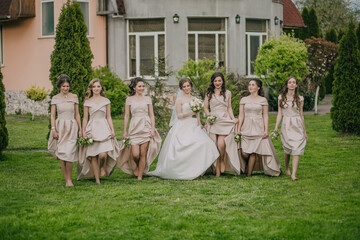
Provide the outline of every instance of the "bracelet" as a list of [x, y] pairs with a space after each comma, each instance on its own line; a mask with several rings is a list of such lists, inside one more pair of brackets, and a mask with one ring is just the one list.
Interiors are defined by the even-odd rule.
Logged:
[[55, 129], [55, 127], [51, 127], [51, 130]]

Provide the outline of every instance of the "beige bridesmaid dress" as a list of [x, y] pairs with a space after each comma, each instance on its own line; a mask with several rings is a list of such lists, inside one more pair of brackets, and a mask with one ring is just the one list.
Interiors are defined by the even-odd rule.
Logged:
[[[144, 143], [149, 142], [147, 154], [147, 159], [146, 164], [144, 170], [144, 175], [148, 172], [151, 164], [155, 159], [160, 151], [162, 140], [159, 134], [156, 129], [153, 138], [150, 138], [151, 126], [151, 120], [149, 116], [148, 107], [152, 102], [150, 97], [144, 97], [144, 101], [136, 102], [130, 97], [128, 97], [125, 104], [130, 106], [131, 120], [129, 125], [128, 134], [132, 145], [140, 145]], [[121, 140], [120, 145], [120, 154], [118, 158], [117, 166], [123, 171], [128, 174], [133, 175], [133, 171], [131, 167], [130, 158], [130, 147], [126, 147]]]
[[255, 103], [250, 103], [247, 98], [242, 98], [239, 105], [244, 104], [244, 111], [245, 115], [243, 123], [240, 132], [242, 136], [241, 141], [241, 145], [242, 151], [249, 154], [256, 153], [256, 160], [253, 171], [264, 171], [265, 175], [275, 176], [279, 176], [281, 172], [281, 166], [280, 162], [270, 138], [263, 139], [264, 129], [263, 114], [262, 109], [264, 105], [268, 105], [267, 100], [264, 98], [261, 102]]
[[101, 103], [89, 103], [87, 100], [83, 105], [89, 107], [90, 118], [85, 129], [85, 133], [87, 137], [93, 139], [93, 144], [85, 146], [80, 146], [80, 153], [79, 162], [77, 166], [78, 176], [78, 180], [85, 178], [94, 177], [93, 171], [91, 167], [91, 157], [97, 156], [99, 154], [105, 152], [108, 154], [106, 169], [107, 177], [111, 175], [116, 165], [116, 162], [119, 155], [119, 146], [116, 138], [111, 138], [111, 130], [106, 118], [106, 107], [111, 101], [107, 99]]
[[[231, 118], [228, 112], [228, 100], [231, 96], [231, 93], [228, 89], [225, 94], [226, 98], [221, 95], [213, 94], [209, 104], [211, 112], [209, 113], [213, 116], [216, 116], [216, 121], [212, 124], [206, 123], [205, 128], [208, 135], [216, 144], [216, 135], [226, 135], [225, 142], [226, 146], [225, 167], [225, 172], [233, 172], [238, 175], [241, 171], [240, 163], [240, 159], [238, 153], [238, 148], [237, 144], [234, 139], [235, 135], [236, 123], [236, 119], [231, 119]], [[242, 169], [245, 170], [245, 164]]]
[[[289, 155], [303, 155], [305, 150], [306, 142], [304, 131], [304, 126], [300, 114], [299, 108], [295, 102], [293, 107], [292, 105], [292, 101], [287, 101], [283, 108], [281, 109], [283, 117], [281, 128], [281, 133], [280, 135], [284, 152]], [[304, 97], [300, 96], [300, 101], [304, 102]], [[281, 94], [278, 99], [281, 100]]]
[[75, 104], [78, 104], [78, 97], [70, 99], [51, 99], [51, 105], [56, 105], [57, 113], [58, 116], [56, 120], [56, 130], [58, 134], [59, 139], [53, 139], [53, 135], [51, 131], [48, 142], [48, 151], [56, 158], [61, 160], [70, 162], [74, 162], [78, 161], [78, 148], [77, 144], [78, 132], [78, 125], [75, 119]]

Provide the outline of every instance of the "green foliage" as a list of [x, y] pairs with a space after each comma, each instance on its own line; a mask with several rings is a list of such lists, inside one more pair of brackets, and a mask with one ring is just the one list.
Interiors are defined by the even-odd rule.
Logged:
[[83, 104], [88, 84], [91, 79], [93, 72], [91, 65], [93, 56], [87, 36], [87, 27], [84, 21], [84, 18], [78, 2], [68, 0], [66, 4], [62, 7], [58, 23], [56, 29], [56, 33], [54, 50], [51, 55], [50, 79], [53, 86], [53, 89], [50, 95], [51, 97], [58, 93], [58, 90], [56, 86], [56, 82], [59, 75], [66, 74], [70, 77], [72, 84], [72, 92], [78, 95], [80, 113], [82, 117]]
[[225, 77], [226, 69], [224, 68], [218, 68], [216, 65], [216, 61], [205, 58], [203, 59], [199, 59], [196, 63], [194, 60], [190, 60], [184, 63], [182, 68], [177, 72], [179, 79], [184, 76], [189, 77], [193, 83], [194, 93], [203, 99], [205, 98], [205, 95], [209, 86], [211, 77], [212, 74], [217, 71], [222, 72]]
[[334, 78], [334, 74], [335, 64], [329, 69], [327, 76], [326, 74], [325, 78], [326, 94], [331, 94], [332, 92], [333, 82]]
[[40, 88], [40, 87], [35, 85], [31, 85], [31, 86], [26, 92], [27, 98], [36, 101], [40, 101], [44, 100], [47, 96], [48, 94], [44, 87]]
[[355, 32], [355, 26], [353, 22], [350, 22], [346, 33], [341, 40], [338, 53], [339, 55], [335, 67], [333, 87], [333, 93], [334, 97], [333, 102], [333, 106], [331, 110], [331, 117], [333, 121], [332, 123], [333, 129], [339, 132], [360, 134], [360, 55]]
[[224, 76], [226, 81], [226, 87], [230, 92], [231, 90], [231, 103], [233, 112], [235, 117], [239, 115], [239, 107], [240, 99], [245, 96], [249, 95], [248, 88], [248, 80], [245, 76], [241, 76], [237, 74], [232, 73], [228, 73], [228, 74]]
[[337, 43], [338, 41], [336, 32], [334, 28], [332, 27], [326, 32], [325, 37], [325, 39], [330, 42]]
[[315, 93], [311, 91], [305, 90], [302, 89], [304, 88], [300, 88], [300, 95], [304, 97], [304, 102], [303, 111], [310, 111], [314, 109], [315, 101]]
[[358, 46], [360, 50], [360, 24], [359, 22], [357, 29], [356, 30], [356, 34], [358, 42]]
[[103, 86], [105, 90], [106, 97], [111, 101], [111, 112], [112, 116], [117, 116], [123, 113], [126, 99], [127, 95], [128, 95], [129, 89], [128, 85], [123, 82], [118, 76], [107, 67], [106, 66], [104, 67], [99, 67], [94, 69], [93, 79], [94, 78], [98, 78], [102, 80]]
[[296, 77], [300, 82], [308, 72], [306, 64], [308, 58], [306, 46], [302, 41], [289, 35], [284, 34], [277, 39], [273, 38], [261, 46], [255, 62], [255, 75], [259, 76], [263, 83], [267, 87], [277, 95], [288, 77], [292, 76]]
[[0, 68], [0, 156], [2, 155], [2, 151], [8, 146], [8, 131], [6, 126], [5, 111], [6, 106], [5, 101], [5, 88], [2, 81], [3, 77], [3, 76]]
[[319, 90], [319, 99], [320, 101], [324, 99], [326, 94], [326, 89], [325, 78], [323, 78], [321, 82], [321, 84]]
[[339, 44], [341, 40], [344, 35], [346, 30], [343, 28], [339, 30], [338, 35], [338, 42]]
[[296, 30], [295, 33], [295, 37], [300, 38], [298, 39], [304, 40], [311, 37], [309, 31], [308, 25], [309, 19], [309, 12], [307, 8], [308, 7], [304, 7], [301, 14], [305, 25], [307, 27], [300, 29]]
[[307, 25], [309, 33], [309, 37], [313, 37], [317, 38], [321, 36], [320, 35], [319, 25], [316, 12], [314, 8], [312, 7], [309, 12], [308, 19], [308, 20], [305, 24]]

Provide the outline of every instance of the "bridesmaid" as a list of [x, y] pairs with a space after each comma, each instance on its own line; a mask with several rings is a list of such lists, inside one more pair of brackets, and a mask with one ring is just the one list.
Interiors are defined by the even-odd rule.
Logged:
[[[83, 138], [91, 138], [94, 142], [92, 144], [82, 148], [80, 160], [78, 167], [78, 180], [87, 177], [95, 177], [96, 183], [100, 184], [99, 176], [105, 176], [109, 177], [112, 173], [116, 164], [116, 160], [119, 155], [119, 147], [115, 137], [114, 129], [111, 115], [110, 100], [106, 98], [102, 84], [101, 79], [92, 79], [89, 84], [84, 104], [83, 131]], [[88, 116], [90, 113], [90, 119], [88, 122]]]
[[[155, 121], [152, 102], [150, 97], [143, 95], [145, 88], [145, 84], [143, 78], [138, 77], [131, 80], [129, 87], [130, 89], [130, 96], [126, 98], [125, 109], [123, 139], [129, 137], [131, 142], [131, 154], [129, 148], [122, 146], [121, 154], [118, 160], [118, 167], [126, 173], [136, 175], [138, 180], [142, 180], [143, 174], [148, 172], [151, 164], [159, 153], [162, 140], [159, 134], [155, 128]], [[131, 119], [128, 133], [127, 128], [130, 114], [131, 112]]]
[[220, 153], [220, 157], [216, 160], [216, 177], [218, 177], [225, 171], [231, 171], [236, 174], [240, 174], [240, 163], [237, 150], [237, 145], [234, 139], [234, 133], [237, 120], [234, 116], [231, 105], [231, 92], [225, 88], [225, 80], [223, 74], [219, 72], [215, 72], [211, 77], [211, 83], [207, 91], [204, 102], [204, 109], [206, 116], [215, 116], [216, 118], [214, 123], [207, 122], [205, 127], [209, 136], [215, 143]]
[[[262, 82], [257, 79], [253, 79], [248, 83], [248, 88], [250, 95], [241, 99], [239, 109], [239, 121], [238, 132], [240, 132], [242, 136], [241, 143], [241, 155], [243, 159], [247, 161], [247, 173], [248, 177], [252, 177], [252, 171], [263, 170], [266, 175], [275, 176], [279, 176], [281, 172], [281, 165], [273, 145], [268, 136], [268, 104], [262, 88]], [[258, 166], [254, 170], [254, 166], [257, 159]]]
[[[73, 162], [76, 162], [78, 157], [77, 140], [78, 136], [82, 136], [81, 129], [81, 124], [79, 112], [79, 104], [77, 95], [70, 93], [71, 85], [69, 76], [63, 74], [58, 77], [56, 85], [60, 92], [51, 99], [51, 130], [48, 145], [48, 149], [51, 154], [59, 160], [61, 161], [61, 167], [67, 187], [73, 187], [72, 176]], [[58, 117], [55, 121], [56, 114], [57, 113]]]
[[[298, 82], [295, 77], [289, 77], [286, 81], [281, 94], [278, 98], [278, 113], [276, 121], [276, 125], [274, 131], [278, 131], [278, 127], [283, 117], [281, 128], [281, 139], [284, 151], [284, 157], [286, 170], [286, 174], [289, 175], [291, 174], [291, 179], [294, 181], [299, 179], [296, 176], [299, 160], [299, 155], [303, 155], [306, 143], [308, 138], [306, 133], [305, 124], [303, 113], [304, 98], [301, 96], [299, 96], [298, 87]], [[292, 173], [290, 173], [289, 163], [291, 154], [293, 156], [292, 163]]]

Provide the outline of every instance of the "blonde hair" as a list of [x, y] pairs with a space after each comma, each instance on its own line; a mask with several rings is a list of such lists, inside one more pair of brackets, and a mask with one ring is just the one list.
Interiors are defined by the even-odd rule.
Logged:
[[105, 94], [102, 82], [100, 79], [96, 78], [94, 79], [92, 79], [89, 83], [88, 88], [86, 92], [85, 99], [88, 99], [92, 97], [93, 95], [92, 88], [94, 84], [94, 83], [99, 82], [101, 86], [102, 89], [101, 90], [100, 95], [104, 97], [105, 97]]

